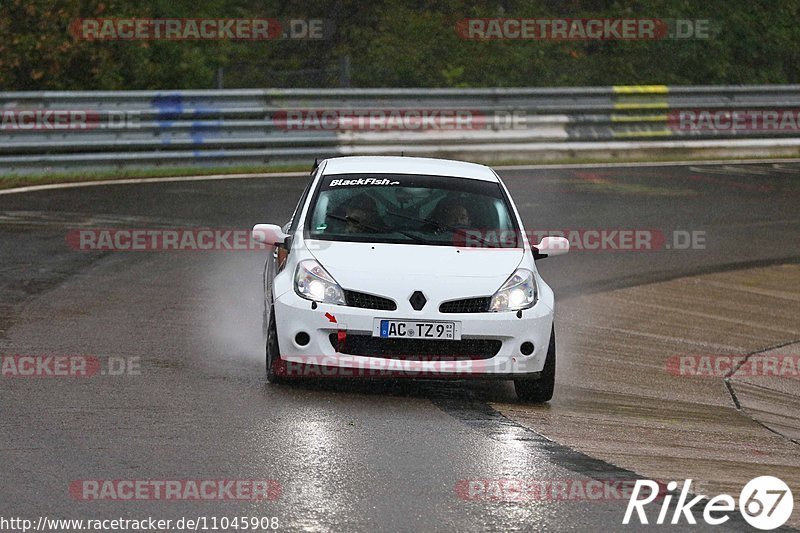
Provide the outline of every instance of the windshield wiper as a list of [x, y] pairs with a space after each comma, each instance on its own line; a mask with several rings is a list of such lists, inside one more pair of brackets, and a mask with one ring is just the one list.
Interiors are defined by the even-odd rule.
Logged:
[[328, 214], [327, 217], [346, 222], [354, 224], [362, 228], [378, 233], [385, 231], [385, 228], [381, 228], [362, 222], [358, 218], [350, 216], [343, 216], [332, 214]]
[[[438, 231], [446, 230], [454, 233], [459, 231], [463, 231], [465, 229], [454, 226], [443, 224], [435, 220], [427, 218], [421, 218], [390, 211], [386, 214], [422, 223], [426, 223], [436, 227]], [[480, 242], [484, 247], [493, 248], [495, 246], [479, 235], [470, 235], [470, 237], [474, 238]]]
[[[388, 228], [381, 228], [361, 222], [358, 218], [350, 216], [343, 216], [332, 214], [328, 214], [327, 216], [334, 219], [352, 223], [358, 226], [376, 233], [383, 233]], [[421, 244], [433, 244], [431, 241], [405, 231], [396, 229], [392, 229], [390, 230], [401, 234]]]

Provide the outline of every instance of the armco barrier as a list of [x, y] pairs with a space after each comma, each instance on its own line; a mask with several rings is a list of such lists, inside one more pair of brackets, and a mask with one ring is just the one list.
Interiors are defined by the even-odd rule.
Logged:
[[[571, 88], [455, 89], [338, 89], [64, 92], [0, 92], [0, 175], [164, 166], [197, 167], [244, 166], [309, 162], [317, 157], [359, 154], [399, 154], [441, 156], [489, 162], [566, 159], [574, 157], [611, 158], [669, 155], [797, 155], [800, 150], [800, 125], [790, 122], [800, 111], [800, 86], [715, 86], [671, 87], [657, 85]], [[399, 114], [406, 119], [414, 113], [462, 114], [468, 121], [455, 127], [410, 127], [378, 121], [379, 127], [320, 127], [312, 123], [286, 122], [286, 118], [311, 110], [332, 112], [338, 115]], [[693, 112], [716, 117], [740, 117], [739, 127], [722, 127], [718, 124], [681, 123], [679, 118]], [[746, 122], [761, 114], [780, 112], [782, 120], [757, 128]]]

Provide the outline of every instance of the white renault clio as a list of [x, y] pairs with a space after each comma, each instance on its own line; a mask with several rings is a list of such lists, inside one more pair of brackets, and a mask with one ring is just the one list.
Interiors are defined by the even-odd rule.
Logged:
[[276, 246], [265, 264], [264, 277], [267, 381], [274, 382], [291, 377], [336, 376], [406, 376], [424, 378], [488, 378], [513, 379], [518, 397], [524, 401], [545, 402], [552, 398], [555, 377], [554, 294], [537, 272], [535, 259], [565, 253], [570, 245], [561, 237], [547, 237], [533, 246], [527, 239], [520, 217], [503, 182], [490, 167], [464, 162], [410, 157], [346, 157], [323, 160], [315, 169], [288, 225], [257, 224], [253, 229], [253, 239]]

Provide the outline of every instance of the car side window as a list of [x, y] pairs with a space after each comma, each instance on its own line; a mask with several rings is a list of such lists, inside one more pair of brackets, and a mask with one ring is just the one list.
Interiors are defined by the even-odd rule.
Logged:
[[305, 203], [316, 175], [316, 172], [314, 172], [301, 197], [298, 203], [290, 220], [288, 233], [293, 234], [297, 229], [302, 208]]

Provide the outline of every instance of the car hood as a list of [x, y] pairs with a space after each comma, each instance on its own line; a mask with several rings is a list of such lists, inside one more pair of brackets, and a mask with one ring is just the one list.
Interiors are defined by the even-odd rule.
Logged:
[[467, 248], [406, 244], [336, 242], [309, 240], [306, 245], [311, 253], [343, 288], [381, 295], [402, 297], [415, 290], [426, 290], [433, 296], [442, 299], [493, 294], [507, 279], [520, 264], [524, 256], [523, 249], [495, 248]]

